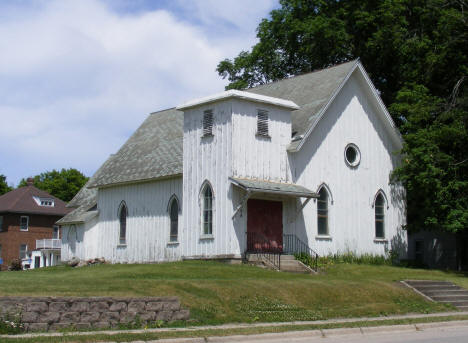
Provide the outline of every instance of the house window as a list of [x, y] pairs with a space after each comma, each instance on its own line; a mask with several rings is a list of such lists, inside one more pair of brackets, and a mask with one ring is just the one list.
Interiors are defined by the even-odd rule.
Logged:
[[44, 206], [53, 207], [54, 205], [54, 200], [52, 199], [41, 199], [40, 202], [40, 206]]
[[3, 231], [3, 216], [0, 216], [0, 231]]
[[268, 124], [268, 112], [264, 110], [258, 110], [257, 117], [257, 135], [269, 137]]
[[327, 235], [329, 234], [328, 223], [328, 202], [329, 196], [327, 191], [325, 187], [322, 187], [319, 192], [319, 197], [317, 201], [317, 219], [318, 235]]
[[53, 239], [57, 239], [61, 238], [59, 236], [59, 227], [56, 225], [54, 225], [53, 230]]
[[127, 209], [126, 205], [123, 201], [120, 206], [119, 215], [119, 222], [120, 226], [119, 233], [119, 244], [123, 245], [126, 244], [126, 234], [127, 214]]
[[176, 197], [173, 197], [171, 201], [169, 209], [170, 219], [170, 242], [177, 242], [178, 238], [178, 227], [179, 207], [178, 202]]
[[213, 193], [210, 185], [206, 184], [203, 190], [202, 197], [202, 219], [203, 235], [212, 235], [213, 231]]
[[384, 228], [385, 224], [384, 212], [385, 204], [385, 200], [382, 194], [380, 193], [376, 196], [374, 208], [375, 212], [375, 237], [381, 239], [383, 239], [385, 236]]
[[356, 145], [351, 143], [346, 146], [345, 151], [345, 161], [348, 166], [353, 168], [358, 166], [360, 162], [361, 155], [359, 149]]
[[205, 112], [204, 110], [203, 121], [203, 136], [211, 136], [213, 135], [212, 131], [213, 125], [213, 110], [206, 110]]
[[27, 245], [25, 244], [21, 244], [20, 247], [19, 254], [19, 258], [22, 259], [26, 258], [27, 250]]
[[27, 216], [21, 216], [20, 219], [20, 230], [23, 231], [28, 231], [29, 217]]
[[0, 243], [0, 260], [2, 257], [2, 246]]

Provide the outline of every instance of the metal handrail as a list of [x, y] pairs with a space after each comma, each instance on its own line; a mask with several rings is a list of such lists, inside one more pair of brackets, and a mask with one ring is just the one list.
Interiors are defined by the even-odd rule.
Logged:
[[281, 261], [282, 245], [276, 244], [270, 240], [260, 233], [254, 232], [247, 232], [247, 253], [253, 253], [258, 255], [264, 258], [274, 266], [279, 271], [281, 266]]
[[316, 272], [318, 269], [318, 261], [319, 255], [305, 243], [298, 238], [295, 234], [283, 234], [283, 253], [290, 254], [299, 254], [304, 253], [311, 257], [313, 261], [313, 268]]

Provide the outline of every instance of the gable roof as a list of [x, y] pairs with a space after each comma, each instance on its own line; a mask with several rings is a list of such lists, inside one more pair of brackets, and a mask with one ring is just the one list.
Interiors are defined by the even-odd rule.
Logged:
[[[183, 168], [183, 113], [176, 108], [172, 108], [151, 114], [112, 158], [107, 160], [95, 174], [88, 184], [89, 189], [128, 183], [140, 182], [181, 175]], [[301, 107], [292, 111], [292, 130], [296, 137], [288, 147], [288, 151], [298, 151], [302, 145], [334, 98], [354, 70], [358, 69], [362, 72], [383, 112], [387, 118], [388, 125], [394, 131], [393, 136], [397, 142], [399, 138], [394, 124], [358, 59], [328, 68], [262, 85], [242, 91], [230, 91], [242, 93], [248, 92], [291, 101]]]
[[300, 108], [292, 101], [269, 96], [262, 95], [255, 93], [236, 90], [229, 90], [223, 92], [200, 98], [189, 101], [177, 106], [176, 109], [179, 110], [184, 110], [199, 106], [205, 104], [213, 103], [214, 102], [227, 99], [234, 98], [255, 102], [273, 105], [291, 110], [296, 110]]
[[182, 174], [183, 144], [183, 112], [177, 110], [173, 108], [166, 110], [153, 113], [149, 116], [112, 158], [108, 159], [104, 165], [97, 171], [88, 184], [88, 188], [127, 183], [137, 182]]
[[[66, 208], [66, 203], [58, 198], [55, 197], [44, 191], [37, 188], [32, 185], [28, 185], [11, 191], [1, 196], [0, 197], [0, 212], [14, 213], [35, 214], [62, 216], [71, 211], [70, 209]], [[41, 206], [32, 198], [35, 197], [53, 199], [54, 201], [54, 206]]]

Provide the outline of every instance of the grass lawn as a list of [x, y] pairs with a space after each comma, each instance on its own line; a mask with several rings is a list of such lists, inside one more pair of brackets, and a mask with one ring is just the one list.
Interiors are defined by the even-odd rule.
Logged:
[[20, 272], [0, 272], [0, 296], [123, 296], [130, 297], [179, 295], [182, 305], [191, 309], [192, 325], [240, 322], [262, 322], [324, 319], [342, 317], [356, 317], [411, 313], [422, 313], [452, 310], [452, 307], [427, 301], [401, 285], [398, 281], [404, 279], [422, 279], [449, 280], [468, 289], [468, 279], [462, 274], [385, 266], [338, 264], [331, 266], [326, 273], [317, 275], [290, 274], [266, 270], [246, 265], [229, 265], [207, 261], [187, 261], [174, 263], [131, 265], [99, 265], [90, 267], [74, 268], [63, 266]]

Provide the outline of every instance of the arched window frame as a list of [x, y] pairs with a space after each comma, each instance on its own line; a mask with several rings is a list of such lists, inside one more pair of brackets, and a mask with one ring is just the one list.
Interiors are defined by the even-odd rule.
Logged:
[[[319, 208], [321, 200], [319, 198], [315, 199], [317, 204], [317, 238], [323, 237], [327, 238], [331, 237], [331, 230], [330, 211], [330, 207], [334, 202], [332, 193], [330, 189], [327, 184], [323, 183], [317, 188], [317, 194], [320, 194], [320, 192], [325, 191], [327, 195], [327, 201], [326, 203], [327, 207], [325, 210]], [[320, 232], [320, 223], [319, 225], [320, 219], [318, 218], [324, 218], [325, 215], [326, 221], [326, 232]], [[324, 211], [326, 211], [326, 213], [324, 215]]]
[[[374, 210], [374, 232], [375, 240], [385, 240], [386, 222], [386, 210], [389, 208], [387, 198], [385, 192], [380, 188], [376, 193], [373, 200], [372, 207]], [[378, 198], [382, 199], [382, 205], [377, 205]], [[378, 227], [381, 225], [381, 228]], [[377, 212], [381, 210], [381, 212]]]
[[[179, 215], [181, 212], [181, 208], [180, 203], [178, 197], [174, 194], [170, 197], [167, 208], [167, 212], [169, 217], [169, 242], [172, 243], [178, 243], [178, 233]], [[174, 203], [174, 201], [177, 206], [177, 220], [175, 230], [174, 230], [172, 214], [172, 207]]]
[[[119, 245], [126, 245], [126, 240], [127, 224], [128, 208], [125, 202], [126, 201], [121, 201], [118, 210], [119, 228]], [[123, 219], [122, 216], [124, 213], [125, 217]]]
[[[201, 237], [202, 239], [209, 238], [213, 238], [214, 227], [215, 209], [215, 196], [214, 192], [213, 187], [209, 181], [205, 180], [202, 185], [200, 189], [199, 199], [200, 209], [200, 219]], [[206, 206], [205, 199], [205, 193], [208, 186], [211, 191], [211, 224], [207, 229], [206, 227], [204, 217], [205, 219], [205, 212], [208, 210], [204, 207]]]

